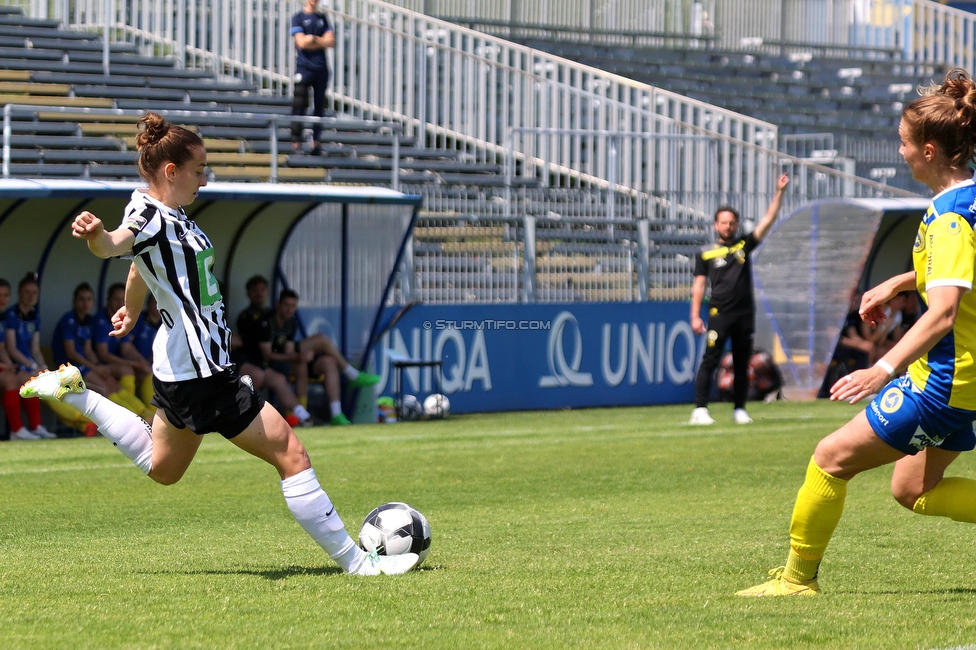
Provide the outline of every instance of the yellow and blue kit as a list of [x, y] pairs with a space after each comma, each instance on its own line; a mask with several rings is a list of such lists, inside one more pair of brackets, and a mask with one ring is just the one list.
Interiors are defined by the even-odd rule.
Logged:
[[907, 454], [914, 454], [925, 447], [934, 446], [953, 451], [967, 451], [976, 447], [972, 424], [976, 417], [976, 296], [972, 290], [976, 265], [976, 183], [970, 180], [943, 191], [934, 198], [920, 224], [913, 250], [913, 261], [918, 292], [924, 303], [928, 305], [928, 291], [934, 287], [951, 286], [965, 288], [953, 328], [925, 354], [909, 366], [907, 375], [891, 381], [868, 406], [867, 416], [875, 432], [890, 445]]

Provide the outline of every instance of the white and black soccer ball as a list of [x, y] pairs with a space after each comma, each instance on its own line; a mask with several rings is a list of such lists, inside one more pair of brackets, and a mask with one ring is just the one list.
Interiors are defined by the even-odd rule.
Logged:
[[437, 419], [445, 417], [450, 414], [450, 403], [447, 397], [442, 394], [435, 393], [428, 396], [423, 403], [423, 409], [425, 414], [431, 419]]
[[415, 552], [419, 557], [417, 567], [425, 560], [431, 546], [431, 530], [426, 517], [416, 509], [405, 503], [399, 502], [390, 502], [376, 508], [367, 515], [359, 533], [359, 546], [369, 552], [368, 544], [364, 543], [364, 538], [368, 538], [379, 554], [392, 556]]
[[423, 408], [420, 402], [414, 395], [406, 394], [403, 397], [398, 409], [398, 415], [403, 420], [416, 420], [423, 416]]

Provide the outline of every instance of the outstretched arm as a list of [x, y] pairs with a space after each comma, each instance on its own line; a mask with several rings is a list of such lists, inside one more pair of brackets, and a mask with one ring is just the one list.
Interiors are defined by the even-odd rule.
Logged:
[[765, 237], [776, 219], [781, 206], [784, 193], [790, 179], [786, 174], [782, 174], [777, 181], [777, 190], [775, 195], [768, 207], [766, 213], [753, 230], [753, 234], [757, 240], [761, 242]]
[[131, 251], [135, 236], [128, 228], [122, 227], [110, 232], [105, 230], [103, 223], [98, 217], [88, 211], [84, 211], [76, 217], [72, 224], [72, 236], [86, 240], [91, 251], [97, 256], [104, 259], [122, 255]]
[[853, 403], [871, 394], [876, 393], [888, 382], [893, 374], [882, 366], [887, 365], [896, 372], [903, 369], [929, 351], [952, 329], [958, 313], [960, 302], [967, 289], [956, 286], [938, 286], [930, 289], [927, 293], [929, 308], [895, 345], [877, 364], [869, 368], [857, 371], [842, 378], [830, 388], [830, 400], [845, 400]]
[[916, 275], [914, 271], [909, 271], [897, 276], [892, 277], [864, 293], [859, 309], [859, 314], [864, 322], [877, 327], [887, 316], [884, 312], [884, 305], [900, 292], [916, 289]]

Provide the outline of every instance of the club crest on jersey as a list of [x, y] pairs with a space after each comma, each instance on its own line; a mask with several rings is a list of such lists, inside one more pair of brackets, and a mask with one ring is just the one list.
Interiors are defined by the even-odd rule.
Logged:
[[883, 412], [889, 414], [896, 412], [901, 406], [903, 402], [903, 395], [900, 389], [894, 387], [886, 391], [880, 400], [880, 407]]
[[925, 247], [924, 243], [924, 239], [920, 231], [916, 236], [913, 248], [913, 252], [918, 253], [924, 251]]

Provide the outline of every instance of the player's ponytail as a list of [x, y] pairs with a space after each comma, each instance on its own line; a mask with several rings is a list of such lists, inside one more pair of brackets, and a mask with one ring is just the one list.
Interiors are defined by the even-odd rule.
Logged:
[[912, 141], [918, 145], [930, 142], [936, 143], [954, 168], [964, 168], [976, 158], [976, 84], [966, 71], [958, 68], [948, 72], [942, 84], [918, 87], [922, 96], [912, 102], [904, 109], [902, 117]]
[[178, 167], [192, 158], [195, 147], [203, 147], [203, 141], [197, 134], [183, 127], [170, 124], [160, 114], [148, 112], [139, 121], [140, 129], [136, 139], [136, 145], [139, 153], [138, 168], [141, 176], [147, 181], [152, 183], [160, 169], [170, 161]]

